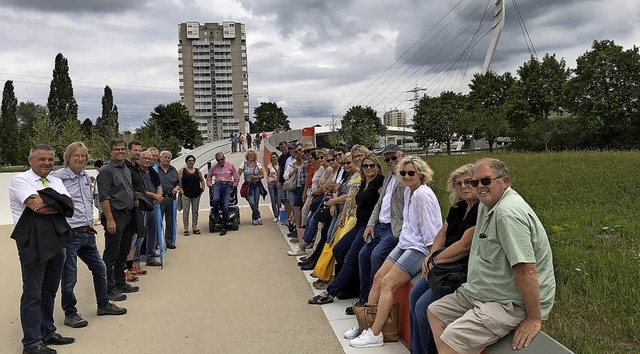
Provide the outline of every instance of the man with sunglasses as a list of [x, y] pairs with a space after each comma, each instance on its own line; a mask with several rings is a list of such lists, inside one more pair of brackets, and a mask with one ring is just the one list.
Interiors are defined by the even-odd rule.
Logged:
[[209, 188], [213, 190], [211, 203], [214, 205], [219, 205], [223, 213], [223, 224], [220, 232], [220, 236], [226, 235], [229, 216], [229, 202], [232, 188], [236, 188], [239, 182], [240, 178], [237, 170], [232, 163], [225, 161], [225, 155], [219, 151], [215, 156], [216, 162], [211, 168], [207, 176], [207, 184]]
[[509, 173], [503, 161], [488, 158], [477, 161], [470, 185], [477, 188], [480, 201], [477, 223], [470, 251], [467, 282], [454, 292], [431, 304], [428, 311], [429, 321], [439, 353], [453, 353], [480, 352], [515, 329], [512, 345], [513, 349], [526, 348], [541, 329], [542, 320], [547, 319], [553, 304], [555, 293], [555, 281], [552, 259], [552, 254], [547, 235], [542, 224], [532, 209], [517, 192], [512, 189]]
[[[382, 154], [389, 171], [383, 182], [382, 191], [370, 217], [363, 235], [365, 243], [358, 256], [361, 288], [366, 289], [366, 293], [361, 293], [360, 297], [354, 306], [365, 305], [373, 281], [373, 277], [380, 268], [389, 254], [397, 245], [403, 222], [404, 192], [406, 186], [395, 174], [398, 164], [403, 159], [403, 152], [397, 144], [389, 144], [383, 149]], [[346, 314], [353, 314], [353, 307], [347, 307]]]

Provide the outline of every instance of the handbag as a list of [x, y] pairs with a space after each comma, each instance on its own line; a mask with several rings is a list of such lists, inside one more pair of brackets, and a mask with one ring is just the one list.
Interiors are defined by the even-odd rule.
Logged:
[[314, 273], [318, 278], [318, 279], [326, 282], [330, 280], [333, 274], [335, 263], [335, 259], [332, 250], [334, 244], [338, 242], [345, 232], [344, 231], [344, 227], [338, 227], [335, 232], [335, 237], [330, 241], [325, 244], [321, 253], [318, 259], [314, 268]]
[[244, 182], [241, 186], [240, 192], [240, 196], [243, 198], [247, 198], [248, 194], [249, 184], [248, 182]]
[[324, 195], [322, 194], [320, 195], [312, 196], [311, 204], [310, 205], [309, 209], [311, 212], [315, 212], [319, 208], [323, 201], [324, 197]]
[[297, 180], [299, 171], [297, 171], [287, 179], [286, 180], [283, 185], [283, 189], [286, 191], [292, 191], [296, 189], [297, 187]]
[[317, 209], [313, 216], [314, 220], [318, 222], [319, 223], [323, 223], [328, 226], [332, 218], [330, 211], [330, 206], [324, 203]]
[[[399, 340], [398, 326], [400, 303], [395, 303], [392, 307], [390, 312], [384, 324], [382, 331], [384, 339], [384, 342], [394, 342]], [[360, 329], [364, 330], [371, 327], [375, 321], [377, 313], [377, 304], [375, 305], [366, 304], [362, 306], [352, 306]]]
[[436, 256], [446, 249], [442, 248], [434, 252], [429, 260], [429, 264], [432, 266], [428, 274], [427, 279], [429, 285], [437, 299], [452, 293], [461, 285], [466, 281], [468, 268], [467, 263], [456, 262], [452, 263], [435, 264], [434, 260]]

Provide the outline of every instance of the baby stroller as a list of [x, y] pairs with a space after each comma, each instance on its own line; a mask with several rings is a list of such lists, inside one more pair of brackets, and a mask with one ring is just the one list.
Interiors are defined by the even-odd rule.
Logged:
[[[226, 229], [235, 230], [236, 232], [239, 228], [240, 218], [240, 214], [238, 205], [238, 197], [237, 186], [231, 190], [229, 201], [229, 214], [228, 223]], [[212, 204], [212, 192], [210, 189], [209, 196], [210, 203], [209, 228], [209, 232], [213, 233], [218, 231], [222, 229], [223, 219], [222, 210], [219, 210], [218, 206]]]

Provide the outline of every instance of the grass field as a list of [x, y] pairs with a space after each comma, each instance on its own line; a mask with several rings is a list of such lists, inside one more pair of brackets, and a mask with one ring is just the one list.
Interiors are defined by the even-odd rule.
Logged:
[[543, 330], [577, 353], [638, 353], [640, 345], [640, 287], [636, 284], [640, 278], [640, 176], [639, 172], [640, 152], [564, 152], [537, 154], [520, 153], [476, 154], [449, 156], [428, 156], [427, 161], [436, 173], [432, 187], [438, 196], [444, 213], [448, 210], [445, 183], [449, 173], [460, 166], [483, 157], [495, 157], [505, 161], [513, 180], [513, 188], [519, 192], [538, 214], [546, 229], [552, 245], [557, 286], [556, 301], [549, 319], [543, 326]]

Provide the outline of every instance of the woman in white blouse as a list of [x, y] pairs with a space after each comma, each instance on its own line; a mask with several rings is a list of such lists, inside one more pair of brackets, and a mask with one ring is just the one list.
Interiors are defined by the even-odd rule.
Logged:
[[277, 222], [279, 217], [280, 201], [278, 197], [279, 193], [278, 178], [279, 168], [278, 159], [278, 155], [276, 152], [272, 152], [270, 156], [270, 162], [267, 166], [268, 174], [268, 189], [270, 197], [271, 202], [272, 210], [274, 217], [273, 222]]
[[437, 198], [431, 188], [426, 185], [433, 180], [433, 172], [426, 162], [415, 156], [408, 156], [401, 161], [398, 168], [398, 176], [406, 185], [403, 214], [404, 219], [398, 245], [389, 255], [380, 269], [375, 275], [374, 280], [367, 304], [377, 304], [377, 316], [371, 328], [365, 330], [358, 336], [360, 330], [357, 325], [344, 335], [348, 338], [355, 338], [350, 341], [351, 347], [379, 347], [384, 345], [382, 330], [393, 305], [393, 293], [397, 288], [411, 280], [414, 276], [420, 272], [423, 261], [428, 255], [437, 233], [442, 226], [442, 217], [440, 208]]

